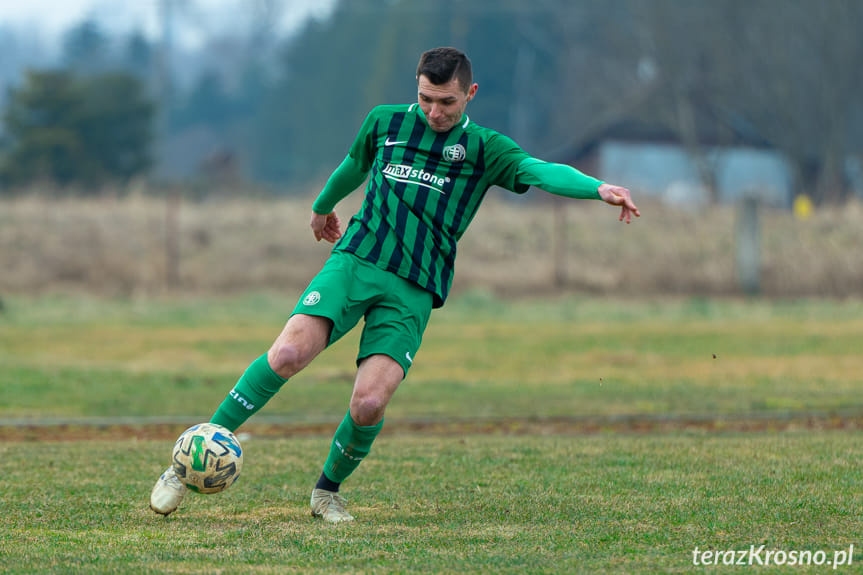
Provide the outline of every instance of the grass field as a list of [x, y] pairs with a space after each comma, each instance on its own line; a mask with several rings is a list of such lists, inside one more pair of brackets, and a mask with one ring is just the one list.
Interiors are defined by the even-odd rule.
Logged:
[[[860, 513], [863, 496], [861, 469], [863, 304], [852, 301], [615, 301], [596, 299], [503, 302], [482, 293], [468, 293], [435, 315], [410, 376], [396, 394], [374, 452], [344, 487], [357, 523], [333, 528], [308, 517], [307, 498], [349, 397], [355, 339], [341, 341], [293, 381], [244, 429], [245, 475], [227, 494], [193, 497], [174, 515], [161, 519], [147, 509], [148, 490], [166, 463], [172, 435], [207, 417], [248, 362], [268, 347], [295, 299], [264, 295], [192, 300], [93, 300], [82, 298], [7, 298], [0, 318], [0, 449], [3, 479], [0, 483], [0, 573], [84, 573], [605, 573], [725, 572], [733, 566], [693, 564], [693, 552], [765, 550], [755, 557], [758, 572], [858, 572], [863, 562]], [[759, 567], [767, 552], [822, 559], [823, 565]], [[854, 544], [849, 564], [833, 565]]]
[[3, 515], [0, 519], [3, 572], [230, 573], [575, 573], [630, 573], [693, 572], [693, 549], [746, 549], [753, 545], [782, 550], [838, 550], [859, 543], [861, 494], [860, 458], [863, 454], [858, 433], [804, 433], [707, 436], [680, 434], [649, 436], [468, 436], [457, 438], [406, 436], [382, 438], [350, 486], [348, 495], [357, 523], [333, 528], [309, 517], [306, 500], [328, 442], [324, 437], [247, 441], [245, 475], [229, 492], [214, 496], [191, 496], [185, 507], [166, 519], [147, 510], [146, 497], [165, 455], [165, 442], [141, 441], [4, 444]]

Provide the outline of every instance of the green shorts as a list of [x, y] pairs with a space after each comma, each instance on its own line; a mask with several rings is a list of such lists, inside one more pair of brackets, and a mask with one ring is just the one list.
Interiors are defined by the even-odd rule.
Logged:
[[348, 252], [334, 251], [320, 272], [314, 277], [294, 309], [292, 314], [303, 314], [329, 318], [333, 323], [329, 345], [334, 343], [356, 326], [361, 317], [366, 317], [360, 341], [357, 363], [374, 354], [386, 354], [401, 365], [406, 375], [420, 346], [423, 334], [431, 314], [433, 299], [432, 293], [391, 272], [386, 271]]

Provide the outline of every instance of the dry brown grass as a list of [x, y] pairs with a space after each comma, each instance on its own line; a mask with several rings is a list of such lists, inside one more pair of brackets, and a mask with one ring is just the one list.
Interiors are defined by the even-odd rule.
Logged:
[[[312, 197], [297, 199], [223, 199], [199, 202], [182, 201], [178, 212], [179, 286], [168, 286], [167, 223], [168, 201], [137, 194], [123, 199], [50, 199], [34, 196], [0, 200], [0, 294], [29, 294], [51, 292], [86, 292], [109, 295], [156, 295], [169, 291], [220, 294], [252, 290], [300, 291], [326, 258], [330, 247], [313, 241], [307, 225]], [[460, 244], [455, 290], [482, 289], [505, 295], [563, 292], [615, 293], [622, 295], [722, 295], [739, 293], [735, 269], [735, 210], [727, 206], [693, 214], [642, 200], [643, 218], [629, 226], [617, 222], [615, 209], [592, 201], [504, 201], [504, 192], [493, 191]], [[762, 291], [769, 296], [863, 296], [863, 208], [856, 203], [819, 211], [809, 220], [799, 221], [786, 211], [762, 210]], [[345, 221], [355, 211], [363, 194], [356, 192], [337, 210]], [[555, 258], [555, 238], [565, 245], [565, 258]], [[555, 226], [555, 210], [566, 224], [562, 234]], [[532, 198], [552, 198], [539, 192]]]

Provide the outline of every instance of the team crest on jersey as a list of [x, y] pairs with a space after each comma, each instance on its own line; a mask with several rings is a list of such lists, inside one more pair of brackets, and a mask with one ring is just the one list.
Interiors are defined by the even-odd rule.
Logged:
[[460, 162], [464, 160], [466, 156], [466, 151], [463, 145], [459, 144], [449, 146], [445, 147], [442, 154], [444, 159], [450, 162]]

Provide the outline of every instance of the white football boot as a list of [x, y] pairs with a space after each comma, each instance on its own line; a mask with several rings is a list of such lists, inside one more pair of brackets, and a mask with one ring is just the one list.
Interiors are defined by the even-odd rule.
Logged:
[[159, 478], [153, 488], [150, 497], [150, 508], [156, 513], [167, 516], [178, 508], [188, 490], [188, 489], [177, 477], [171, 465]]
[[320, 517], [330, 523], [337, 523], [354, 521], [354, 517], [349, 514], [345, 507], [347, 501], [337, 493], [315, 487], [312, 493], [310, 502], [312, 515], [316, 517]]

